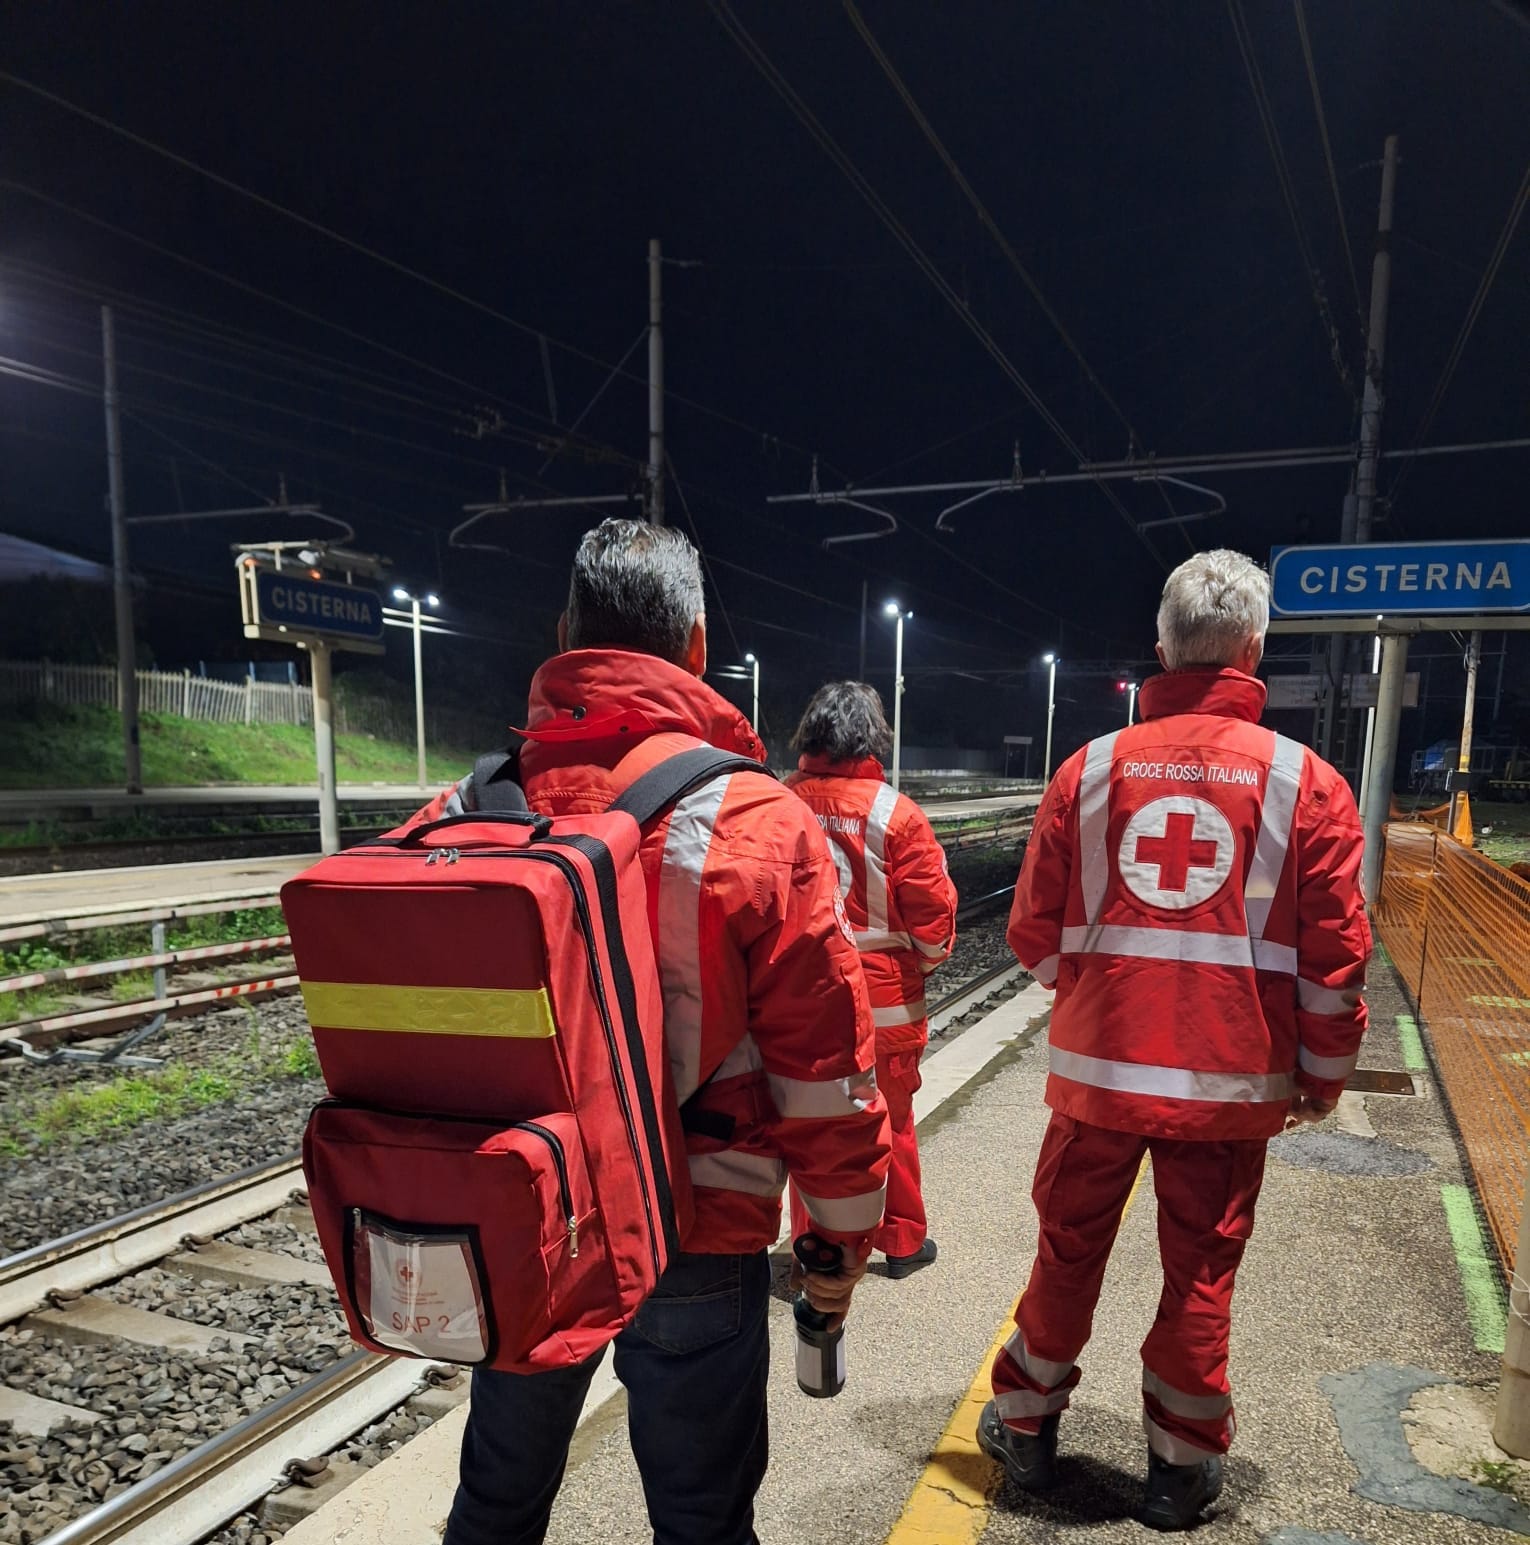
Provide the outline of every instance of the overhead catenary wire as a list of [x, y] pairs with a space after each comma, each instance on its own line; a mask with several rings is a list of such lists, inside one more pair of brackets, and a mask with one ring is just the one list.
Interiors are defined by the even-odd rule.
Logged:
[[1334, 203], [1341, 243], [1354, 301], [1357, 321], [1363, 339], [1366, 326], [1366, 309], [1361, 294], [1327, 123], [1305, 12], [1304, 0], [1292, 0], [1295, 19], [1301, 43], [1305, 67], [1324, 156], [1328, 179]]
[[869, 51], [978, 218], [1078, 365], [1090, 386], [1095, 390], [1128, 434], [1128, 454], [1141, 446], [1139, 435], [1112, 394], [1106, 389], [1021, 258], [932, 125], [888, 55], [884, 52], [854, 0], [842, 0], [843, 8]]
[[[1080, 463], [1088, 461], [1082, 449], [909, 231], [734, 14], [727, 0], [706, 0], [725, 33], [744, 54], [900, 244], [907, 254], [1065, 448]], [[1102, 494], [1135, 537], [1161, 567], [1168, 568], [1150, 540], [1138, 531], [1129, 511], [1112, 489], [1100, 484]]]
[[1331, 358], [1339, 378], [1353, 403], [1359, 395], [1328, 303], [1325, 284], [1314, 254], [1291, 177], [1279, 131], [1258, 64], [1257, 55], [1240, 0], [1226, 0], [1227, 9], [1281, 193], [1293, 230], [1317, 311], [1329, 340]]
[[[506, 312], [293, 209], [31, 81], [0, 68], [0, 81], [26, 92], [162, 158], [310, 232], [537, 341], [602, 369], [612, 369], [611, 361]], [[808, 450], [708, 404], [669, 389], [667, 397], [741, 431], [787, 447], [806, 457]], [[646, 387], [646, 377], [621, 369], [617, 373]]]
[[[1414, 436], [1414, 452], [1419, 450], [1432, 427], [1451, 385], [1458, 366], [1530, 199], [1530, 164], [1527, 164], [1505, 220]], [[1405, 462], [1389, 493], [1389, 504], [1395, 504], [1412, 461]]]

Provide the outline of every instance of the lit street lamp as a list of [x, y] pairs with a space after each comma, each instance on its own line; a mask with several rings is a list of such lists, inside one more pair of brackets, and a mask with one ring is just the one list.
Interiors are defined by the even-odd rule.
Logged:
[[1135, 704], [1140, 685], [1133, 681], [1120, 681], [1117, 690], [1129, 693], [1129, 701], [1127, 722], [1128, 726], [1134, 723]]
[[760, 694], [760, 663], [755, 653], [749, 652], [745, 654], [745, 662], [752, 667], [753, 700], [751, 722], [757, 735], [759, 734]]
[[422, 791], [427, 788], [426, 750], [422, 657], [422, 601], [434, 611], [440, 604], [437, 594], [429, 593], [422, 597], [400, 586], [393, 589], [394, 600], [410, 603], [412, 617], [418, 784]]
[[1044, 787], [1049, 784], [1052, 764], [1053, 728], [1055, 709], [1055, 691], [1058, 656], [1051, 651], [1043, 656], [1043, 662], [1049, 666], [1049, 679], [1043, 781]]
[[901, 706], [904, 689], [903, 668], [903, 632], [905, 620], [913, 616], [912, 611], [903, 611], [899, 603], [891, 600], [884, 604], [884, 614], [896, 619], [894, 696], [893, 756], [890, 785], [896, 792], [900, 785], [901, 759]]

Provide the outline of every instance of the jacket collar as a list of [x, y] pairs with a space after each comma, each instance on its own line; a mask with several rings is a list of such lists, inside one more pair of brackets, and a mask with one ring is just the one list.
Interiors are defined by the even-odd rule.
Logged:
[[825, 755], [803, 755], [799, 758], [798, 770], [806, 775], [818, 777], [839, 777], [885, 781], [885, 771], [882, 763], [874, 757], [854, 758], [835, 760]]
[[1233, 668], [1203, 668], [1195, 667], [1166, 673], [1149, 679], [1141, 688], [1139, 700], [1142, 720], [1149, 720], [1190, 713], [1207, 714], [1258, 722], [1265, 706], [1267, 692], [1262, 681]]
[[719, 749], [765, 761], [765, 749], [746, 717], [706, 684], [683, 669], [649, 654], [611, 649], [571, 650], [551, 658], [535, 674], [530, 689], [527, 725], [517, 732], [544, 748], [568, 746], [579, 760], [592, 742], [620, 739], [630, 745], [662, 731], [694, 735]]

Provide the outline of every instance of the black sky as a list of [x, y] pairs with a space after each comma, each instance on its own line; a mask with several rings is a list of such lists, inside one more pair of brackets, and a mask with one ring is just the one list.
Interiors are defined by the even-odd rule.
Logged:
[[[536, 482], [552, 429], [537, 332], [547, 333], [560, 421], [581, 411], [645, 323], [647, 238], [664, 239], [669, 403], [670, 453], [715, 570], [714, 652], [755, 648], [796, 682], [853, 669], [860, 581], [917, 609], [909, 664], [986, 671], [1024, 663], [1059, 640], [1071, 658], [1144, 653], [1162, 570], [1091, 486], [989, 499], [948, 538], [930, 533], [941, 500], [900, 501], [901, 535], [825, 553], [819, 539], [858, 526], [849, 512], [763, 502], [806, 487], [813, 452], [824, 482], [999, 477], [1017, 440], [1025, 470], [1071, 470], [1064, 450], [702, 3], [616, 4], [561, 5], [34, 4], [9, 8], [0, 66], [526, 324], [509, 327], [7, 83], [0, 90], [0, 354], [98, 382], [96, 298], [118, 294], [134, 511], [241, 502], [248, 486], [315, 499], [495, 633], [526, 640], [522, 671], [545, 636], [582, 513], [516, 518], [497, 529], [517, 558], [453, 554], [445, 544], [461, 505]], [[868, 24], [1141, 441], [1156, 454], [1348, 443], [1355, 435], [1224, 4], [892, 1], [863, 7]], [[1409, 447], [1530, 157], [1530, 28], [1488, 0], [1364, 0], [1306, 7], [1362, 299], [1367, 296], [1382, 140], [1401, 136], [1385, 443]], [[1090, 457], [1123, 456], [1128, 436], [974, 216], [838, 4], [736, 2], [734, 12]], [[0, 382], [0, 526], [93, 553], [105, 548], [99, 403], [12, 379]], [[1343, 349], [1358, 369], [1360, 329], [1290, 3], [1242, 0], [1302, 216]], [[1527, 434], [1530, 232], [1508, 254], [1428, 438], [1438, 444]], [[1229, 500], [1226, 516], [1153, 535], [1164, 564], [1201, 545], [1268, 546], [1336, 536], [1347, 468], [1205, 478]], [[1521, 534], [1526, 528], [1525, 453], [1420, 463], [1380, 531], [1408, 538]], [[556, 494], [622, 492], [646, 446], [642, 381], [619, 377], [540, 481]], [[142, 536], [138, 561], [228, 587], [227, 541], [273, 533], [226, 529]], [[927, 719], [964, 732], [1024, 708], [961, 677], [915, 680]], [[1124, 486], [1122, 500], [1140, 518], [1164, 513], [1155, 490]], [[326, 355], [330, 376], [299, 373], [290, 350]]]

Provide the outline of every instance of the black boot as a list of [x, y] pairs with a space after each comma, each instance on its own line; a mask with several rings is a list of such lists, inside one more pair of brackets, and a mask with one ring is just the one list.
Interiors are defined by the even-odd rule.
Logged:
[[937, 1247], [934, 1239], [927, 1236], [919, 1248], [911, 1254], [899, 1256], [889, 1254], [886, 1258], [888, 1278], [896, 1280], [906, 1277], [924, 1265], [934, 1262], [937, 1257]]
[[1019, 1432], [1007, 1426], [998, 1415], [995, 1402], [990, 1400], [982, 1410], [977, 1427], [978, 1443], [983, 1452], [1002, 1465], [1011, 1481], [1022, 1490], [1033, 1492], [1045, 1491], [1054, 1484], [1060, 1412], [1044, 1418], [1039, 1434], [1033, 1435]]
[[1194, 1464], [1175, 1466], [1150, 1450], [1144, 1502], [1141, 1521], [1150, 1527], [1165, 1532], [1184, 1531], [1194, 1526], [1204, 1508], [1216, 1500], [1222, 1490], [1223, 1468], [1221, 1458], [1213, 1456]]

